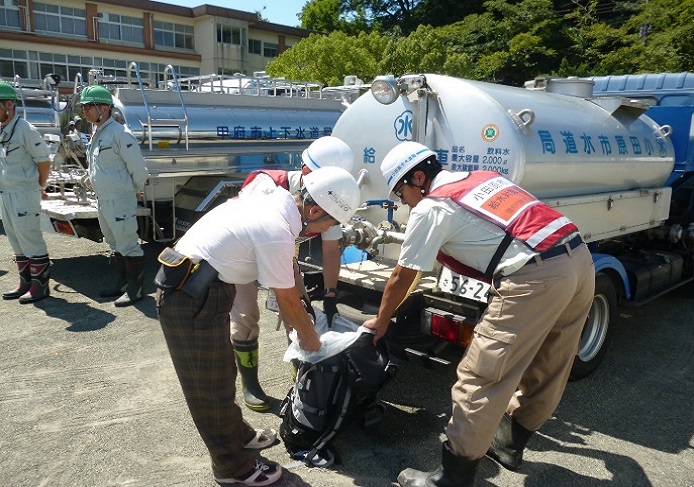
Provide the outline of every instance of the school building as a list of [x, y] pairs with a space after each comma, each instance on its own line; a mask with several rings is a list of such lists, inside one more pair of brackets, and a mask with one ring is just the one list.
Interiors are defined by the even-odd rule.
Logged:
[[40, 80], [49, 73], [58, 74], [63, 81], [61, 87], [73, 82], [79, 73], [85, 81], [90, 69], [101, 68], [106, 76], [125, 76], [130, 62], [136, 62], [143, 79], [161, 81], [166, 65], [172, 65], [179, 77], [213, 74], [250, 74], [264, 70], [269, 61], [310, 34], [309, 30], [260, 21], [255, 13], [208, 5], [188, 8], [150, 0], [0, 0], [0, 78], [10, 81], [16, 74], [24, 80]]

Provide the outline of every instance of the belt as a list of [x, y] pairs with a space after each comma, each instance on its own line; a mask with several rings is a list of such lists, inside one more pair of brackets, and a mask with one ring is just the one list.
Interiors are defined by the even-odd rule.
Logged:
[[[573, 250], [583, 243], [583, 241], [580, 235], [577, 235], [571, 239], [567, 242], [540, 253], [538, 257], [542, 260], [546, 260], [563, 254], [568, 253], [569, 249]], [[525, 265], [535, 263], [535, 259], [530, 259]]]

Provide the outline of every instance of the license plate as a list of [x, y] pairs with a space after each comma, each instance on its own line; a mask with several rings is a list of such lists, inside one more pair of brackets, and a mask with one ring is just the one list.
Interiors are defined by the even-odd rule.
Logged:
[[277, 312], [279, 312], [279, 305], [278, 305], [275, 293], [270, 289], [268, 289], [268, 292], [265, 305], [266, 305], [266, 309]]
[[487, 302], [487, 296], [490, 286], [488, 283], [469, 277], [457, 273], [443, 266], [439, 279], [438, 285], [442, 291], [459, 296], [485, 303]]

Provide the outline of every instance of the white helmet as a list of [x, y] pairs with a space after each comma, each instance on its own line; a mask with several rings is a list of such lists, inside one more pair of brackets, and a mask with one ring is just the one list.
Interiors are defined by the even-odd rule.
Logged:
[[346, 170], [338, 167], [326, 167], [311, 172], [303, 177], [304, 188], [318, 205], [330, 215], [341, 223], [345, 223], [354, 215], [361, 199], [360, 190], [356, 181]]
[[413, 168], [419, 163], [432, 156], [436, 156], [435, 152], [424, 145], [417, 142], [408, 141], [400, 144], [391, 149], [384, 158], [381, 164], [381, 170], [386, 183], [390, 190], [392, 192], [399, 181]]
[[351, 172], [353, 164], [353, 154], [351, 149], [345, 142], [338, 138], [333, 136], [325, 136], [316, 140], [306, 149], [302, 152], [302, 163], [312, 171], [325, 167], [340, 167], [344, 169], [348, 172]]

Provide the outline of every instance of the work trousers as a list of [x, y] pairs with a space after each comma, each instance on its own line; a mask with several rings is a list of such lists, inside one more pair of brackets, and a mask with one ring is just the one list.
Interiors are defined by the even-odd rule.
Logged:
[[250, 283], [241, 285], [236, 285], [236, 295], [231, 312], [231, 339], [235, 341], [249, 341], [256, 340], [259, 335], [259, 329], [260, 311], [258, 303], [258, 287], [255, 281]]
[[452, 388], [452, 414], [446, 429], [446, 435], [455, 454], [470, 460], [481, 458], [489, 448], [502, 415], [507, 412], [525, 428], [531, 431], [537, 431], [554, 412], [563, 394], [574, 358], [577, 352], [582, 330], [593, 300], [595, 282], [593, 261], [586, 246], [582, 244], [568, 253], [540, 262], [533, 261], [512, 274], [497, 281], [492, 288], [490, 302], [457, 369], [457, 381]]
[[174, 366], [193, 420], [210, 454], [214, 474], [216, 478], [238, 478], [249, 471], [256, 462], [245, 453], [243, 445], [256, 433], [243, 419], [241, 410], [235, 401], [236, 389], [235, 384], [237, 371], [230, 340], [230, 329], [229, 314], [234, 301], [235, 285], [214, 281], [209, 288], [209, 292], [197, 301], [181, 291], [166, 291], [158, 293], [158, 309], [160, 322]]
[[[256, 281], [248, 284], [236, 285], [236, 297], [232, 309], [230, 317], [231, 321], [231, 338], [235, 341], [249, 341], [257, 339], [259, 335], [259, 330], [260, 310], [258, 304], [258, 286]], [[306, 291], [303, 279], [297, 260], [295, 258], [293, 263], [295, 283], [300, 294], [310, 301]]]
[[45, 256], [48, 252], [46, 244], [42, 234], [40, 225], [41, 193], [38, 189], [30, 191], [4, 192], [0, 193], [0, 203], [1, 215], [6, 235], [15, 255], [23, 255], [29, 257]]
[[112, 251], [127, 257], [137, 257], [145, 255], [139, 243], [137, 216], [137, 198], [135, 193], [131, 194], [113, 195], [98, 198], [97, 204], [99, 224], [105, 240], [110, 247]]

